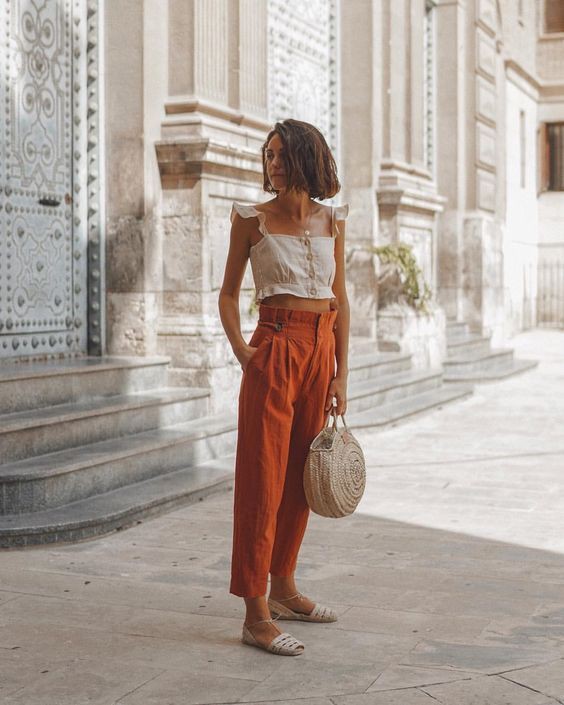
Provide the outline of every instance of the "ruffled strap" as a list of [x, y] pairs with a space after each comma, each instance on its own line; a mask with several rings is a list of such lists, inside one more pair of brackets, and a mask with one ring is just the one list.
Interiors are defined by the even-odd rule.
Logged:
[[345, 220], [347, 218], [349, 210], [349, 205], [350, 204], [346, 203], [339, 206], [333, 208], [333, 221], [335, 225], [335, 228], [338, 234], [341, 234], [339, 229], [335, 221], [341, 220]]
[[232, 204], [230, 215], [230, 221], [233, 223], [235, 213], [237, 213], [244, 218], [257, 217], [259, 221], [259, 230], [263, 235], [268, 236], [268, 233], [266, 229], [266, 213], [259, 211], [252, 205], [241, 204], [234, 201]]

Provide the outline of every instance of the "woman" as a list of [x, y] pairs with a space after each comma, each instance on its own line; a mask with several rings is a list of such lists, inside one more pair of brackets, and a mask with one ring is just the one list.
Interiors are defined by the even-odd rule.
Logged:
[[[349, 205], [333, 208], [313, 201], [333, 197], [340, 189], [334, 158], [321, 132], [310, 123], [289, 119], [275, 124], [262, 147], [263, 167], [263, 189], [276, 197], [255, 207], [232, 203], [230, 244], [219, 302], [220, 317], [233, 351], [243, 369], [239, 398], [234, 497], [234, 525], [230, 593], [243, 597], [247, 608], [242, 641], [285, 656], [302, 654], [305, 646], [289, 634], [281, 632], [271, 617], [319, 622], [336, 621], [335, 613], [298, 592], [293, 575], [309, 512], [303, 488], [303, 470], [310, 443], [323, 426], [336, 397], [336, 414], [345, 414], [348, 367], [349, 307], [345, 286], [344, 223]], [[249, 257], [251, 261], [260, 319], [248, 345], [240, 331], [239, 292]], [[270, 597], [266, 600], [268, 572], [271, 576]]]

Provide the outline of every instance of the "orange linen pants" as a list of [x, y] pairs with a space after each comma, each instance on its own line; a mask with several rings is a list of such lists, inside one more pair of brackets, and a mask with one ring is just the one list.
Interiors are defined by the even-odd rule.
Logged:
[[320, 313], [259, 304], [259, 322], [248, 344], [258, 349], [248, 362], [241, 381], [238, 409], [238, 428], [235, 469], [233, 538], [230, 593], [243, 597], [258, 597], [266, 594], [269, 572], [276, 576], [290, 576], [295, 569], [298, 554], [310, 513], [303, 487], [304, 466], [311, 442], [324, 425], [327, 415], [325, 404], [329, 385], [335, 374], [335, 309]]

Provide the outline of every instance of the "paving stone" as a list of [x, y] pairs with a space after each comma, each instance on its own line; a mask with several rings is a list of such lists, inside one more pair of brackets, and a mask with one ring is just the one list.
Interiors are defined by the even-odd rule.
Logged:
[[479, 636], [488, 623], [487, 619], [476, 617], [444, 616], [435, 614], [401, 611], [375, 609], [363, 607], [352, 607], [343, 615], [339, 621], [340, 628], [366, 632], [372, 632], [393, 634], [405, 636], [414, 634], [418, 634], [427, 638], [457, 639], [462, 640]]
[[[381, 669], [376, 665], [327, 664], [322, 661], [318, 661], [315, 654], [310, 655], [305, 653], [296, 657], [277, 657], [283, 661], [270, 676], [239, 699], [242, 702], [283, 699], [291, 693], [293, 697], [300, 698], [311, 696], [330, 696], [364, 691], [376, 678], [379, 674]], [[258, 652], [266, 658], [273, 658], [274, 656], [265, 652]]]
[[167, 670], [130, 693], [120, 697], [120, 705], [166, 705], [214, 705], [231, 701], [240, 702], [243, 695], [252, 686], [252, 682], [203, 673], [187, 673], [180, 671]]
[[541, 662], [558, 658], [558, 652], [549, 648], [516, 646], [492, 645], [485, 643], [461, 643], [427, 640], [422, 640], [410, 653], [404, 662], [413, 665], [446, 667], [490, 674], [513, 668], [521, 668]]
[[428, 695], [422, 691], [417, 689], [403, 689], [399, 690], [391, 691], [380, 693], [373, 693], [338, 696], [332, 698], [334, 705], [436, 705], [436, 702]]
[[559, 702], [564, 702], [564, 659], [559, 659], [551, 662], [535, 665], [515, 671], [507, 672], [502, 674], [504, 678], [513, 682], [541, 692], [547, 696], [554, 698]]
[[397, 596], [393, 603], [395, 609], [410, 611], [436, 613], [444, 615], [460, 615], [473, 616], [492, 619], [494, 618], [513, 617], [525, 618], [529, 615], [533, 615], [543, 602], [538, 596], [530, 598], [525, 595], [520, 598], [511, 598], [502, 596], [496, 597], [490, 595], [487, 601], [483, 600], [480, 594], [461, 594], [457, 592], [435, 591], [431, 594], [424, 591], [409, 590]]
[[[0, 577], [0, 700], [3, 705], [64, 705], [72, 692], [72, 705], [94, 702], [146, 705], [237, 702], [285, 705], [462, 705], [547, 705], [563, 699], [564, 641], [564, 477], [564, 442], [561, 431], [564, 424], [564, 333], [534, 332], [519, 337], [514, 348], [523, 357], [540, 357], [541, 365], [525, 375], [476, 389], [474, 397], [403, 426], [380, 433], [359, 432], [368, 462], [367, 492], [356, 514], [336, 521], [311, 514], [295, 574], [300, 591], [336, 609], [340, 620], [335, 624], [278, 623], [304, 641], [307, 652], [296, 658], [279, 657], [242, 644], [240, 638], [245, 611], [244, 601], [228, 592], [232, 530], [232, 492], [226, 492], [144, 521], [124, 531], [80, 543], [2, 551]], [[534, 341], [540, 354], [526, 349]]]
[[[416, 644], [419, 639], [416, 634], [404, 636], [395, 633], [385, 634], [345, 630], [339, 627], [339, 622], [325, 625], [314, 625], [289, 622], [278, 622], [278, 626], [283, 630], [288, 630], [305, 644], [309, 655], [328, 664], [334, 663], [343, 665], [348, 664], [354, 666], [363, 664], [370, 668], [376, 667], [383, 669], [402, 660]], [[338, 639], [339, 648], [335, 648], [335, 639]]]
[[423, 668], [399, 664], [393, 665], [385, 669], [371, 686], [367, 690], [367, 692], [377, 692], [403, 688], [412, 688], [418, 686], [422, 686], [449, 682], [473, 678], [475, 673], [452, 669]]
[[116, 700], [129, 691], [133, 691], [162, 673], [162, 669], [153, 668], [146, 666], [131, 666], [124, 668], [120, 662], [98, 659], [94, 663], [88, 659], [77, 658], [62, 666], [53, 670], [46, 668], [34, 677], [30, 676], [27, 683], [22, 682], [22, 687], [6, 696], [2, 705], [105, 705]]
[[515, 684], [498, 676], [484, 676], [445, 684], [423, 687], [422, 690], [435, 698], [440, 703], [447, 705], [503, 705], [554, 705], [555, 701], [544, 694]]

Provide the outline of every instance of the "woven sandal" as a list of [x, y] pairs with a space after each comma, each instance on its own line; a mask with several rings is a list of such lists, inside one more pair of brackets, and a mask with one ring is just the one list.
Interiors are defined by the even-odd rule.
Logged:
[[289, 620], [295, 620], [311, 622], [332, 622], [337, 621], [337, 614], [330, 608], [317, 603], [309, 614], [297, 612], [282, 604], [281, 603], [299, 596], [300, 597], [305, 597], [300, 593], [280, 600], [268, 599], [268, 605], [272, 614], [277, 618]]
[[248, 628], [263, 622], [274, 622], [276, 619], [264, 619], [248, 625], [243, 624], [242, 641], [247, 644], [254, 646], [278, 655], [296, 656], [302, 654], [305, 648], [304, 644], [287, 632], [282, 633], [277, 636], [266, 646], [258, 642]]

